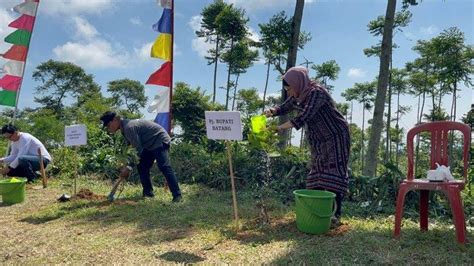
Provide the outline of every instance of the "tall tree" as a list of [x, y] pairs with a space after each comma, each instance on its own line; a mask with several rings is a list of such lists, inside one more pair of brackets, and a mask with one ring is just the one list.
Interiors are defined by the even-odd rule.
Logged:
[[347, 89], [341, 94], [347, 101], [351, 101], [356, 100], [361, 104], [363, 112], [362, 114], [361, 131], [362, 136], [361, 139], [361, 155], [360, 157], [361, 161], [362, 169], [364, 169], [364, 144], [365, 138], [364, 140], [365, 126], [365, 111], [371, 109], [374, 101], [374, 97], [376, 89], [376, 82], [366, 82], [364, 83], [354, 83], [354, 87]]
[[217, 68], [219, 59], [221, 55], [220, 52], [224, 45], [224, 41], [217, 31], [218, 25], [217, 27], [216, 20], [217, 16], [220, 14], [227, 5], [223, 0], [215, 0], [213, 3], [203, 9], [201, 13], [202, 18], [201, 27], [200, 31], [196, 31], [197, 36], [200, 37], [206, 38], [206, 42], [215, 43], [215, 47], [207, 52], [210, 54], [205, 58], [208, 60], [208, 64], [214, 64], [213, 89], [212, 102], [215, 102], [217, 84], [216, 86], [217, 72]]
[[387, 87], [389, 76], [389, 67], [392, 55], [392, 47], [393, 29], [396, 6], [396, 0], [388, 0], [383, 31], [380, 61], [379, 75], [377, 87], [377, 93], [375, 101], [373, 118], [372, 121], [372, 129], [370, 133], [367, 155], [366, 160], [366, 165], [363, 172], [368, 176], [375, 176], [376, 170], [380, 139], [383, 126], [383, 117], [386, 98]]
[[[300, 31], [303, 14], [304, 6], [304, 0], [296, 0], [296, 4], [290, 33], [291, 39], [288, 51], [287, 61], [286, 68], [285, 72], [296, 65], [298, 47], [300, 40]], [[280, 141], [279, 146], [282, 147], [286, 147], [291, 140], [289, 130], [279, 131], [279, 135], [282, 141]], [[282, 101], [285, 101], [288, 97], [287, 93], [282, 83], [281, 95]], [[284, 115], [279, 117], [279, 124], [284, 124], [289, 120], [288, 115]]]
[[[409, 88], [407, 77], [407, 73], [405, 69], [399, 69], [395, 68], [391, 70], [391, 85], [393, 93], [397, 96], [397, 102], [395, 124], [395, 132], [397, 133], [396, 142], [396, 162], [398, 165], [398, 159], [400, 139], [400, 130], [399, 123], [401, 115], [405, 113], [406, 107], [400, 105], [400, 96], [408, 92], [408, 86]], [[392, 137], [387, 133], [387, 137], [391, 142]], [[389, 158], [392, 158], [389, 150]], [[387, 130], [390, 130], [389, 126]]]
[[113, 104], [118, 108], [124, 106], [129, 113], [140, 113], [140, 108], [145, 107], [147, 101], [147, 97], [145, 95], [145, 90], [143, 85], [138, 81], [127, 79], [122, 79], [118, 80], [115, 80], [108, 83], [108, 87], [107, 91], [112, 94]]
[[473, 60], [474, 58], [474, 49], [472, 45], [466, 45], [465, 40], [464, 33], [454, 26], [442, 32], [439, 36], [435, 37], [432, 41], [437, 53], [439, 68], [439, 79], [441, 84], [446, 87], [446, 89], [452, 93], [452, 100], [450, 116], [453, 122], [456, 118], [458, 83], [463, 82], [468, 87], [473, 86], [471, 81], [474, 70]]
[[[388, 90], [387, 101], [388, 105], [386, 125], [386, 130], [385, 163], [390, 158], [389, 149], [390, 134], [391, 130], [390, 129], [392, 109], [391, 107], [392, 99], [392, 85], [391, 87], [392, 79], [391, 75], [392, 63], [392, 57], [390, 60], [389, 72], [390, 71], [387, 88]], [[393, 25], [394, 35], [399, 31], [402, 31], [402, 28], [408, 26], [409, 22], [410, 22], [412, 17], [412, 13], [406, 9], [402, 9], [404, 10], [395, 13], [394, 21]], [[382, 36], [385, 22], [385, 16], [379, 16], [374, 20], [370, 21], [367, 27], [369, 32], [373, 35], [377, 37], [378, 36]], [[381, 42], [376, 45], [369, 48], [364, 49], [364, 54], [369, 57], [374, 56], [380, 57], [381, 55], [382, 47]], [[399, 48], [394, 42], [392, 45], [392, 49]]]
[[252, 66], [254, 62], [258, 60], [258, 50], [252, 50], [250, 46], [250, 42], [244, 39], [238, 42], [234, 47], [234, 49], [226, 51], [222, 56], [222, 61], [227, 63], [232, 62], [232, 67], [230, 73], [236, 76], [235, 80], [233, 83], [233, 87], [234, 93], [232, 103], [232, 110], [234, 110], [238, 83], [240, 75], [246, 72], [248, 68]]
[[322, 81], [322, 84], [330, 91], [332, 90], [333, 86], [328, 84], [328, 80], [332, 80], [333, 81], [337, 79], [340, 71], [340, 67], [339, 66], [335, 60], [330, 60], [326, 62], [324, 62], [320, 65], [316, 65], [314, 64], [310, 67], [316, 71], [316, 76], [314, 77], [318, 80]]
[[33, 79], [36, 81], [40, 81], [42, 84], [36, 87], [36, 93], [45, 96], [38, 97], [34, 97], [35, 101], [42, 105], [45, 108], [53, 110], [56, 115], [61, 116], [63, 113], [64, 102], [68, 97], [77, 98], [78, 96], [92, 88], [97, 90], [98, 86], [94, 81], [92, 75], [86, 73], [81, 67], [69, 62], [64, 62], [49, 60], [37, 66], [33, 73]]
[[[228, 5], [222, 10], [216, 18], [217, 32], [221, 36], [230, 42], [229, 50], [233, 52], [235, 44], [242, 40], [246, 38], [249, 33], [247, 27], [248, 18], [245, 17], [245, 11], [232, 5]], [[227, 62], [228, 64], [227, 82], [226, 89], [226, 110], [228, 110], [229, 104], [229, 95], [231, 87], [231, 82], [230, 78], [233, 68], [233, 60]]]

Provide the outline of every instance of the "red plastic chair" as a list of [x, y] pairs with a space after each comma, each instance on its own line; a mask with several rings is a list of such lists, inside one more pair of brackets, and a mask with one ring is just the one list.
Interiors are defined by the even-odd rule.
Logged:
[[[407, 138], [408, 168], [407, 179], [403, 180], [399, 188], [396, 206], [394, 237], [398, 238], [400, 235], [405, 196], [410, 190], [420, 190], [420, 230], [424, 231], [428, 230], [428, 215], [429, 191], [442, 191], [447, 197], [450, 203], [456, 232], [457, 241], [461, 243], [466, 243], [466, 227], [464, 214], [464, 210], [460, 193], [464, 188], [467, 181], [467, 176], [469, 157], [469, 149], [471, 141], [471, 129], [468, 125], [458, 122], [441, 121], [421, 124], [408, 131]], [[414, 163], [413, 144], [413, 140], [416, 135], [424, 131], [431, 132], [431, 153], [430, 155], [431, 169], [436, 169], [436, 163], [443, 165], [448, 166], [448, 132], [452, 130], [460, 130], [464, 136], [463, 151], [464, 172], [463, 170], [464, 180], [457, 180], [442, 182], [431, 182], [426, 179], [414, 179], [414, 171], [413, 167]]]

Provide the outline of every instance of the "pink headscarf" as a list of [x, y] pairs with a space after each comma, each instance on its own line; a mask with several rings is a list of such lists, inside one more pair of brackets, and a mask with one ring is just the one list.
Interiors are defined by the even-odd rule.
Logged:
[[307, 68], [299, 66], [290, 68], [284, 75], [283, 78], [290, 86], [295, 91], [298, 96], [296, 100], [301, 103], [303, 102], [311, 91], [317, 84], [309, 79]]

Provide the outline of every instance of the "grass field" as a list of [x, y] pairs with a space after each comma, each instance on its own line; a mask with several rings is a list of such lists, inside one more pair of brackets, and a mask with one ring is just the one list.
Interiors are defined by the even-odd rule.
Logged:
[[[161, 188], [156, 188], [157, 198], [142, 201], [140, 186], [127, 185], [118, 201], [110, 205], [104, 199], [88, 200], [76, 200], [60, 204], [55, 200], [64, 192], [71, 193], [71, 188], [56, 180], [46, 189], [39, 189], [32, 186], [27, 187], [27, 199], [24, 203], [11, 206], [0, 206], [0, 263], [7, 264], [118, 263], [259, 263], [282, 264], [295, 263], [354, 264], [452, 264], [474, 264], [474, 244], [456, 245], [454, 230], [449, 223], [430, 220], [430, 231], [420, 232], [416, 223], [405, 219], [400, 240], [392, 240], [393, 216], [387, 215], [368, 218], [356, 215], [342, 217], [345, 225], [325, 235], [317, 236], [300, 233], [296, 228], [293, 208], [274, 203], [270, 206], [271, 224], [265, 225], [258, 221], [258, 211], [251, 196], [243, 191], [239, 193], [240, 230], [232, 220], [232, 205], [230, 192], [222, 192], [197, 185], [182, 185], [184, 200], [178, 204], [170, 202], [171, 196]], [[110, 188], [108, 183], [81, 179], [78, 187], [90, 189], [96, 194], [105, 196]], [[346, 213], [358, 213], [351, 210], [355, 205], [346, 204]], [[468, 235], [472, 244], [473, 235], [471, 230]]]

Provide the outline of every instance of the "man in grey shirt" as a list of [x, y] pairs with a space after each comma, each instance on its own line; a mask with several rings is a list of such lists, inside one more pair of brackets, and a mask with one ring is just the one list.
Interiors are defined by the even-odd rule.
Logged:
[[[140, 159], [138, 166], [138, 170], [143, 188], [143, 197], [154, 197], [152, 182], [150, 176], [150, 170], [156, 159], [158, 167], [165, 177], [173, 196], [173, 202], [177, 202], [181, 201], [181, 194], [177, 179], [173, 170], [170, 164], [169, 155], [169, 149], [171, 141], [170, 137], [163, 127], [151, 121], [142, 119], [137, 119], [133, 120], [123, 119], [115, 113], [108, 111], [102, 115], [100, 119], [109, 133], [115, 134], [120, 129], [127, 142], [136, 149]], [[128, 167], [121, 170], [123, 176], [128, 176], [132, 167]]]

